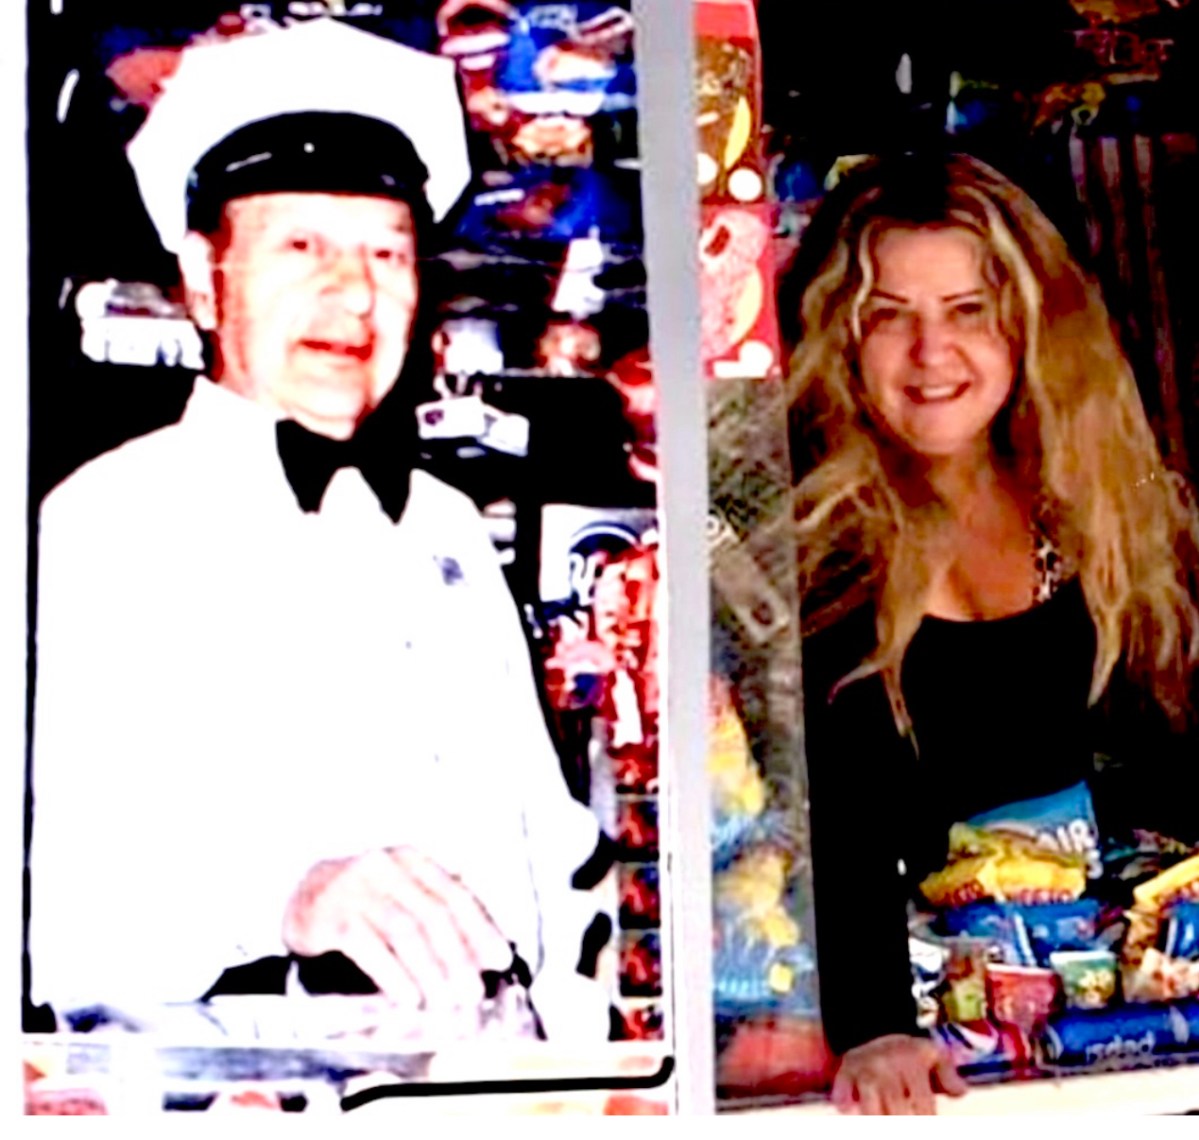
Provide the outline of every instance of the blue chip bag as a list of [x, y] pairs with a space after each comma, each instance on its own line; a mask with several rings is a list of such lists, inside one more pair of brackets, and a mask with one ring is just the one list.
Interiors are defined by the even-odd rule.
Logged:
[[1041, 1034], [1040, 1043], [1046, 1063], [1053, 1067], [1085, 1066], [1117, 1069], [1134, 1067], [1164, 1055], [1194, 1052], [1194, 1041], [1199, 1035], [1199, 1001], [1178, 1001], [1150, 1005], [1114, 1006], [1099, 1010], [1069, 1010], [1051, 1017]]
[[1032, 966], [1036, 963], [1025, 924], [1016, 905], [995, 902], [978, 902], [944, 912], [941, 924], [946, 935], [984, 939], [999, 951], [999, 960], [1008, 965]]
[[1095, 949], [1098, 945], [1098, 923], [1102, 907], [1098, 900], [1083, 898], [1071, 902], [1019, 907], [1036, 965], [1049, 966], [1049, 956], [1054, 952]]
[[1084, 780], [1071, 787], [1050, 795], [1022, 801], [976, 815], [967, 821], [970, 825], [989, 830], [1013, 833], [1033, 839], [1040, 845], [1052, 851], [1083, 854], [1086, 858], [1088, 878], [1097, 879], [1103, 874], [1099, 832], [1089, 788]]
[[1181, 902], [1171, 906], [1168, 912], [1168, 920], [1163, 937], [1162, 952], [1165, 957], [1173, 959], [1199, 960], [1199, 902]]
[[943, 929], [949, 936], [967, 936], [985, 939], [998, 949], [1003, 964], [1048, 967], [1050, 955], [1056, 951], [1093, 949], [1097, 944], [1097, 925], [1102, 905], [1097, 900], [1084, 898], [1070, 902], [1034, 905], [982, 902], [946, 911], [942, 918]]

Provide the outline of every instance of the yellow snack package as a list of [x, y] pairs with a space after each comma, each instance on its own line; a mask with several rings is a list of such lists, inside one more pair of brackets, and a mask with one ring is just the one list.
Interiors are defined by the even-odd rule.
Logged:
[[1188, 899], [1199, 899], [1199, 855], [1195, 855], [1167, 869], [1134, 889], [1133, 894], [1136, 909], [1146, 912], [1158, 912], [1173, 903]]
[[994, 862], [989, 856], [972, 856], [958, 859], [950, 863], [942, 870], [934, 873], [921, 882], [920, 889], [930, 903], [938, 907], [957, 907], [985, 899], [994, 898]]
[[1031, 904], [1075, 900], [1084, 893], [1086, 886], [1086, 864], [1083, 854], [1051, 851], [1022, 836], [994, 832], [964, 824], [954, 824], [949, 836], [950, 862], [945, 868], [927, 877], [919, 887], [931, 904], [940, 907], [955, 907], [986, 899]]
[[708, 737], [707, 767], [711, 785], [714, 805], [718, 811], [756, 818], [765, 810], [767, 793], [765, 783], [754, 761], [747, 733], [733, 704], [727, 685], [713, 677], [709, 686]]

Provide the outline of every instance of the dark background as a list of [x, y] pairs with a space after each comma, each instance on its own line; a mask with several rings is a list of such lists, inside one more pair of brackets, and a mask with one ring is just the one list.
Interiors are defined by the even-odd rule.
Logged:
[[[759, 0], [766, 119], [785, 231], [779, 258], [785, 265], [793, 257], [796, 237], [822, 193], [821, 182], [837, 156], [931, 147], [959, 149], [985, 159], [1026, 189], [1061, 230], [1080, 261], [1098, 276], [1167, 462], [1192, 479], [1199, 454], [1197, 303], [1199, 168], [1199, 2], [1156, 0], [931, 0], [902, 4], [795, 5], [788, 0]], [[812, 266], [802, 259], [781, 282], [780, 314], [785, 341], [795, 344], [798, 300]], [[1151, 78], [1127, 59], [1132, 41], [1172, 40], [1159, 74]], [[1100, 60], [1078, 44], [1075, 33], [1090, 29], [1121, 36], [1120, 46]], [[1100, 83], [1104, 96], [1092, 121], [1075, 122], [1077, 84]], [[904, 54], [911, 60], [911, 92], [900, 91], [895, 75]], [[954, 72], [964, 81], [956, 100], [949, 97]]]

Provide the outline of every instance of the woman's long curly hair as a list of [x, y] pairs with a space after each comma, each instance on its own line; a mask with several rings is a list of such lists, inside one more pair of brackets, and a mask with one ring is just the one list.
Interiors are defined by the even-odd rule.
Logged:
[[876, 274], [873, 251], [880, 234], [893, 228], [958, 227], [979, 237], [985, 250], [983, 273], [997, 295], [999, 326], [1015, 349], [1016, 377], [1008, 403], [991, 425], [993, 452], [1050, 527], [1065, 564], [1078, 574], [1098, 639], [1089, 699], [1099, 701], [1121, 661], [1130, 679], [1150, 693], [1177, 725], [1188, 718], [1191, 673], [1199, 656], [1199, 525], [1181, 478], [1167, 471], [1144, 412], [1130, 366], [1120, 348], [1098, 287], [1071, 256], [1061, 235], [1025, 193], [980, 160], [959, 155], [873, 160], [849, 175], [835, 193], [846, 204], [828, 254], [803, 295], [802, 339], [791, 361], [792, 421], [813, 464], [795, 489], [806, 632], [824, 628], [864, 602], [875, 607], [875, 650], [843, 682], [881, 673], [899, 730], [911, 729], [899, 682], [905, 651], [922, 619], [949, 510], [921, 473], [920, 461], [876, 425], [859, 376], [860, 312]]

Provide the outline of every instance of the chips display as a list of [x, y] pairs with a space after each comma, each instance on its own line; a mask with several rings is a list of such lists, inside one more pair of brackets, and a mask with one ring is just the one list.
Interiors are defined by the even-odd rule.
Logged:
[[[1130, 1067], [1190, 1049], [1199, 1003], [1185, 1000], [1199, 996], [1199, 854], [1156, 834], [1138, 833], [1133, 856], [1153, 855], [1140, 873], [1132, 873], [1123, 848], [1110, 843], [1102, 861], [1088, 785], [1081, 783], [1062, 792], [979, 814], [949, 830], [947, 866], [923, 879], [919, 889], [939, 913], [925, 919], [927, 933], [949, 958], [944, 979], [935, 991], [941, 1023], [934, 1027], [961, 1065], [1006, 1064], [1001, 1058], [969, 1058], [963, 1047], [977, 1025], [999, 1024], [1036, 1040], [1042, 1064], [1052, 1067]], [[976, 962], [982, 962], [986, 983], [985, 1002], [973, 986]], [[1095, 897], [1081, 897], [1096, 876]], [[1122, 911], [1132, 887], [1133, 907]]]

